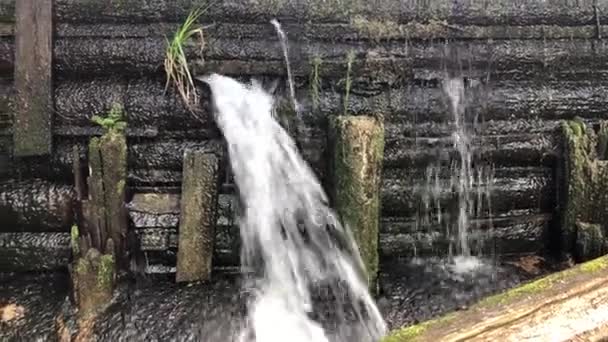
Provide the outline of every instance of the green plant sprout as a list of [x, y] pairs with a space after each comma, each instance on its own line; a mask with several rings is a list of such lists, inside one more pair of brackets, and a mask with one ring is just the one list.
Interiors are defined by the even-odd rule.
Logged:
[[345, 85], [344, 108], [344, 115], [348, 115], [348, 105], [351, 87], [352, 85], [351, 73], [352, 71], [352, 66], [354, 62], [356, 56], [354, 51], [352, 50], [348, 52], [347, 59], [347, 71]]
[[174, 85], [190, 111], [194, 112], [198, 103], [199, 99], [188, 64], [188, 60], [184, 50], [184, 46], [187, 41], [194, 37], [198, 37], [200, 45], [199, 53], [202, 58], [202, 52], [205, 46], [203, 27], [195, 26], [197, 21], [206, 9], [199, 8], [190, 12], [184, 23], [178, 29], [175, 33], [172, 40], [167, 39], [167, 47], [164, 66], [167, 77], [165, 91], [172, 83]]
[[310, 77], [311, 93], [311, 98], [313, 105], [313, 109], [317, 109], [320, 103], [320, 93], [321, 83], [319, 71], [320, 67], [322, 63], [322, 59], [318, 56], [311, 59], [312, 69]]
[[101, 117], [96, 115], [91, 118], [92, 121], [97, 124], [103, 128], [107, 131], [115, 131], [120, 132], [124, 131], [127, 125], [126, 121], [124, 121], [124, 113], [122, 105], [116, 103], [112, 105], [112, 106], [107, 116], [105, 117]]

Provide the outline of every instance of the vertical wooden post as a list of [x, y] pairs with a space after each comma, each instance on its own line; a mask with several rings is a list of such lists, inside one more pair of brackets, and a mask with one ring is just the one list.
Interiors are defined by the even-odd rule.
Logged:
[[106, 120], [105, 133], [100, 137], [92, 138], [89, 144], [88, 160], [90, 173], [87, 180], [88, 196], [84, 199], [85, 192], [79, 153], [77, 149], [73, 149], [75, 183], [78, 196], [79, 225], [72, 228], [71, 240], [74, 257], [72, 268], [72, 277], [75, 299], [78, 305], [80, 319], [94, 316], [110, 302], [115, 285], [117, 270], [127, 269], [126, 250], [126, 243], [128, 219], [125, 206], [127, 171], [127, 143], [124, 131], [126, 124], [122, 119], [125, 114], [114, 108]]
[[600, 121], [600, 131], [596, 133], [592, 127], [587, 127], [581, 120], [563, 121], [561, 128], [564, 155], [562, 159], [564, 171], [560, 197], [561, 201], [559, 238], [563, 254], [572, 254], [576, 261], [586, 261], [602, 255], [608, 252], [608, 213], [606, 209], [608, 205], [608, 162], [605, 154], [608, 141], [608, 121]]
[[14, 155], [19, 156], [31, 156], [46, 155], [51, 152], [51, 115], [53, 106], [52, 87], [52, 72], [53, 0], [17, 0], [15, 4], [16, 21], [15, 28], [15, 56], [14, 83], [16, 91], [16, 112], [14, 126]]
[[384, 129], [383, 122], [378, 118], [366, 116], [338, 116], [330, 121], [329, 133], [330, 145], [333, 151], [331, 157], [330, 170], [333, 188], [332, 195], [336, 209], [341, 218], [343, 223], [351, 229], [358, 245], [367, 273], [370, 289], [375, 287], [378, 270], [379, 257], [378, 252], [381, 174], [384, 148]]
[[184, 155], [184, 159], [180, 219], [178, 243], [176, 282], [202, 281], [209, 280], [211, 275], [215, 228], [217, 212], [219, 181], [219, 161], [216, 155], [199, 151], [187, 150]]

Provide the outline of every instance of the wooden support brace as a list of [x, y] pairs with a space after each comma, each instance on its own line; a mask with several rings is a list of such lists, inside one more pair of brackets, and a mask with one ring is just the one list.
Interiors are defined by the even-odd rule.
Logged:
[[16, 93], [16, 115], [14, 125], [14, 155], [19, 156], [33, 156], [48, 155], [51, 151], [51, 116], [53, 106], [52, 85], [52, 72], [53, 0], [17, 0], [16, 4], [15, 45], [15, 58], [14, 81]]

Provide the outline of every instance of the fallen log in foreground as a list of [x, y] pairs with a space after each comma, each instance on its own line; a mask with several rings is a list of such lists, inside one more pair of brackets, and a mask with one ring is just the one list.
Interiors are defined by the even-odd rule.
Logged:
[[608, 302], [608, 255], [591, 261], [488, 298], [467, 310], [449, 314], [441, 318], [394, 331], [382, 342], [423, 341], [517, 341], [536, 340], [540, 337], [550, 340], [557, 338], [562, 341], [574, 341], [586, 336], [598, 337], [608, 324], [608, 306], [601, 304]]

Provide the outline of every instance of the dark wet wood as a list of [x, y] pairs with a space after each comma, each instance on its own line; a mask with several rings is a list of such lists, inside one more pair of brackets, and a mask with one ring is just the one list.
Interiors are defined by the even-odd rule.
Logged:
[[21, 156], [45, 155], [51, 153], [51, 116], [53, 105], [52, 91], [53, 21], [53, 0], [18, 0], [16, 4], [16, 15], [15, 58], [16, 62], [14, 75], [17, 100], [16, 113], [14, 128], [14, 155]]

